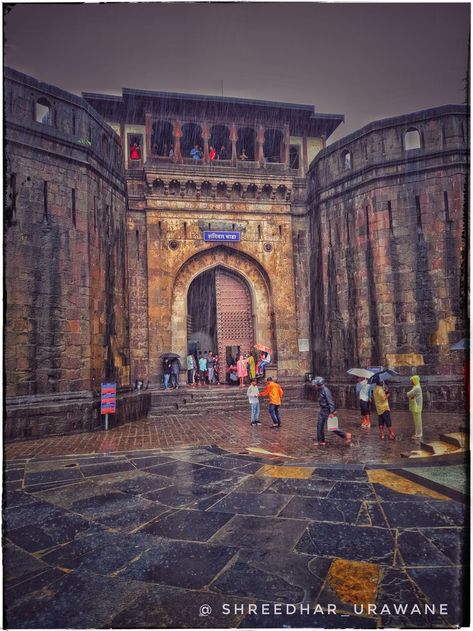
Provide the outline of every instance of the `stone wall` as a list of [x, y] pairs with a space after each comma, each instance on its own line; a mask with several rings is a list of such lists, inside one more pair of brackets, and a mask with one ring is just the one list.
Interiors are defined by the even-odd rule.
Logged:
[[[402, 374], [455, 376], [462, 382], [463, 354], [449, 351], [451, 344], [465, 336], [460, 304], [460, 269], [463, 244], [462, 239], [465, 177], [467, 173], [467, 110], [461, 106], [445, 106], [374, 123], [324, 149], [312, 163], [309, 175], [309, 205], [311, 224], [311, 300], [313, 355], [313, 372], [331, 379], [340, 379], [351, 366], [391, 365]], [[409, 149], [413, 135], [419, 146]]]
[[[23, 410], [35, 405], [40, 397], [44, 408], [47, 400], [61, 395], [62, 402], [99, 392], [102, 381], [115, 381], [122, 391], [130, 388], [130, 363], [125, 215], [126, 211], [126, 189], [119, 138], [82, 99], [7, 68], [5, 75], [5, 135], [6, 173], [4, 239], [6, 304], [5, 325], [5, 382], [9, 437], [25, 435], [22, 429], [16, 434], [12, 422], [22, 421], [16, 404], [21, 396]], [[58, 419], [62, 432], [88, 426], [85, 411], [82, 420], [68, 423]], [[48, 420], [40, 426], [50, 433], [57, 433], [58, 427]], [[53, 407], [57, 411], [61, 406], [56, 402]]]
[[[100, 413], [100, 398], [85, 394], [81, 397], [49, 397], [42, 401], [40, 397], [36, 397], [33, 402], [30, 398], [24, 402], [20, 399], [15, 400], [14, 405], [10, 405], [4, 427], [4, 439], [8, 441], [16, 439], [30, 439], [104, 429], [104, 418]], [[146, 418], [151, 404], [151, 391], [122, 392], [117, 398], [116, 415], [109, 415], [109, 428]]]

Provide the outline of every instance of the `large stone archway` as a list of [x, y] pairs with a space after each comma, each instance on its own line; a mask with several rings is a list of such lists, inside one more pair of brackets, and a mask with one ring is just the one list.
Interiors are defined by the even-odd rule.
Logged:
[[176, 274], [173, 290], [171, 313], [171, 326], [172, 348], [184, 358], [187, 353], [187, 294], [192, 281], [203, 272], [212, 268], [226, 269], [241, 276], [246, 282], [250, 291], [254, 317], [254, 332], [256, 341], [265, 344], [269, 344], [276, 352], [275, 343], [275, 334], [272, 320], [271, 288], [267, 274], [258, 262], [244, 253], [223, 246], [219, 246], [194, 255], [183, 264]]

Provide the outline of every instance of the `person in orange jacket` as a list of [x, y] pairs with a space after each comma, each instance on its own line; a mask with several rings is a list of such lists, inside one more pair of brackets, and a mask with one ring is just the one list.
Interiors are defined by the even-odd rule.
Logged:
[[273, 428], [281, 428], [281, 421], [279, 413], [279, 409], [283, 395], [283, 391], [280, 385], [268, 376], [266, 389], [260, 393], [260, 396], [269, 396], [269, 403], [268, 410], [273, 422], [271, 426]]

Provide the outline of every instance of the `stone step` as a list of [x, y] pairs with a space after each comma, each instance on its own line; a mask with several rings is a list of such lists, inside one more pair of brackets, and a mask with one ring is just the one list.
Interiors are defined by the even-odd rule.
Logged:
[[465, 433], [460, 431], [461, 432], [455, 432], [447, 434], [440, 434], [440, 438], [443, 442], [448, 443], [457, 447], [464, 449], [467, 442], [467, 438]]
[[454, 451], [458, 451], [458, 446], [447, 443], [441, 440], [435, 440], [428, 443], [421, 441], [420, 445], [422, 450], [428, 451], [433, 455], [442, 455]]
[[[218, 408], [214, 405], [204, 404], [196, 404], [195, 402], [191, 404], [186, 404], [166, 405], [162, 406], [156, 405], [152, 406], [149, 412], [149, 416], [161, 416], [169, 413], [176, 414], [199, 414], [199, 415], [211, 413], [218, 409], [219, 412], [226, 411], [240, 411], [245, 410], [249, 407], [247, 402], [242, 402], [238, 405], [234, 403], [219, 403]], [[282, 409], [303, 409], [307, 408], [307, 401], [296, 401], [294, 402], [286, 402]], [[267, 407], [263, 404], [262, 408]]]
[[409, 452], [403, 452], [401, 453], [401, 457], [408, 458], [432, 458], [433, 454], [430, 450], [419, 449], [417, 450], [413, 450]]

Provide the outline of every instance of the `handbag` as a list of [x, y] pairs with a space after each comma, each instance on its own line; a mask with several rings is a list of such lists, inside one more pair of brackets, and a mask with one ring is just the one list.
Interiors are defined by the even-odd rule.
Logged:
[[338, 428], [338, 417], [336, 416], [329, 416], [327, 420], [327, 429], [331, 431], [339, 429]]

